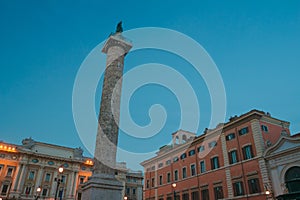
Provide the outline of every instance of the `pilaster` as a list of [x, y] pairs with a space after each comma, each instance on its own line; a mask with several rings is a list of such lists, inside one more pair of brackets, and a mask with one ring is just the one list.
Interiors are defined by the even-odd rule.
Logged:
[[264, 151], [265, 149], [264, 142], [262, 134], [261, 127], [259, 121], [260, 120], [255, 119], [251, 121], [251, 125], [253, 136], [256, 152], [257, 156], [259, 157], [263, 156]]

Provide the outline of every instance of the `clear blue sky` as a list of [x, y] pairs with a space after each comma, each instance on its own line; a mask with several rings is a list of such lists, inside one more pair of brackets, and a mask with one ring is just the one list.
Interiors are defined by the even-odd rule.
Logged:
[[[1, 0], [0, 5], [0, 114], [0, 140], [13, 143], [20, 143], [22, 139], [30, 136], [39, 141], [74, 147], [83, 146], [77, 134], [72, 115], [72, 90], [77, 71], [87, 55], [114, 30], [118, 21], [122, 20], [125, 30], [143, 27], [164, 27], [184, 33], [194, 39], [206, 49], [218, 67], [224, 82], [227, 98], [227, 117], [244, 113], [254, 108], [269, 112], [274, 116], [291, 122], [291, 133], [300, 133], [300, 118], [299, 114], [300, 100], [299, 86], [300, 62], [300, 1], [257, 1], [190, 1], [186, 3], [179, 1], [88, 1], [29, 1]], [[154, 103], [162, 103], [170, 114], [161, 134], [147, 140], [135, 139], [120, 133], [120, 146], [130, 151], [137, 148], [144, 152], [152, 151], [169, 142], [172, 132], [177, 131], [180, 113], [176, 111], [178, 104], [175, 97], [167, 90], [156, 85], [143, 87], [135, 93], [131, 107], [133, 119], [140, 125], [146, 125], [148, 121], [148, 108]], [[201, 119], [198, 135], [208, 124], [210, 113], [209, 94], [201, 77], [193, 77], [193, 71], [186, 62], [167, 53], [148, 50], [127, 55], [125, 72], [138, 64], [160, 61], [177, 69], [191, 80], [191, 84], [197, 88], [197, 96], [201, 101]], [[101, 90], [101, 82], [95, 107], [98, 113]], [[137, 169], [139, 164], [128, 163], [129, 167]]]

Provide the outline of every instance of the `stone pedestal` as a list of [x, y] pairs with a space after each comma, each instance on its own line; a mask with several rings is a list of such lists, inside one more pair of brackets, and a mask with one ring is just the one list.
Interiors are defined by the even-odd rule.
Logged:
[[122, 200], [123, 196], [122, 198], [123, 183], [117, 180], [113, 175], [100, 174], [96, 174], [91, 176], [89, 180], [84, 184], [82, 188], [83, 192], [82, 200]]

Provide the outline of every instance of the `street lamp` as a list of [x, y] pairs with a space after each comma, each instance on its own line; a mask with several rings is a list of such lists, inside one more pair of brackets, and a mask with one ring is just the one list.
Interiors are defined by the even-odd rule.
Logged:
[[56, 178], [57, 184], [55, 195], [55, 200], [57, 200], [57, 197], [59, 186], [62, 181], [61, 173], [62, 174], [64, 170], [64, 168], [63, 167], [59, 167], [58, 171], [59, 173], [58, 177]]
[[175, 189], [177, 185], [175, 184], [177, 183], [173, 183], [172, 186], [172, 187], [174, 191], [173, 190], [174, 196], [174, 200], [176, 200], [176, 193]]
[[41, 188], [42, 187], [38, 187], [36, 191], [36, 196], [35, 200], [38, 200], [40, 196]]
[[128, 199], [127, 196], [124, 196], [124, 200], [127, 200]]

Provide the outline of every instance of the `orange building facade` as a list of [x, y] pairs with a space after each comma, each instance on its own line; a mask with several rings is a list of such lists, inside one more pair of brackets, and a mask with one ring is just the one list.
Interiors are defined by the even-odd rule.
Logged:
[[290, 136], [289, 126], [289, 122], [277, 119], [261, 111], [253, 110], [238, 117], [232, 117], [226, 124], [219, 124], [214, 130], [206, 129], [203, 135], [197, 136], [193, 133], [181, 130], [172, 134], [172, 144], [161, 147], [156, 156], [141, 163], [144, 168], [144, 190], [143, 194], [145, 200], [193, 200], [232, 199], [248, 199], [255, 200], [266, 199], [265, 189], [267, 184], [269, 189], [272, 186], [268, 172], [267, 166], [264, 156], [264, 152], [270, 147], [275, 144], [281, 135]]

